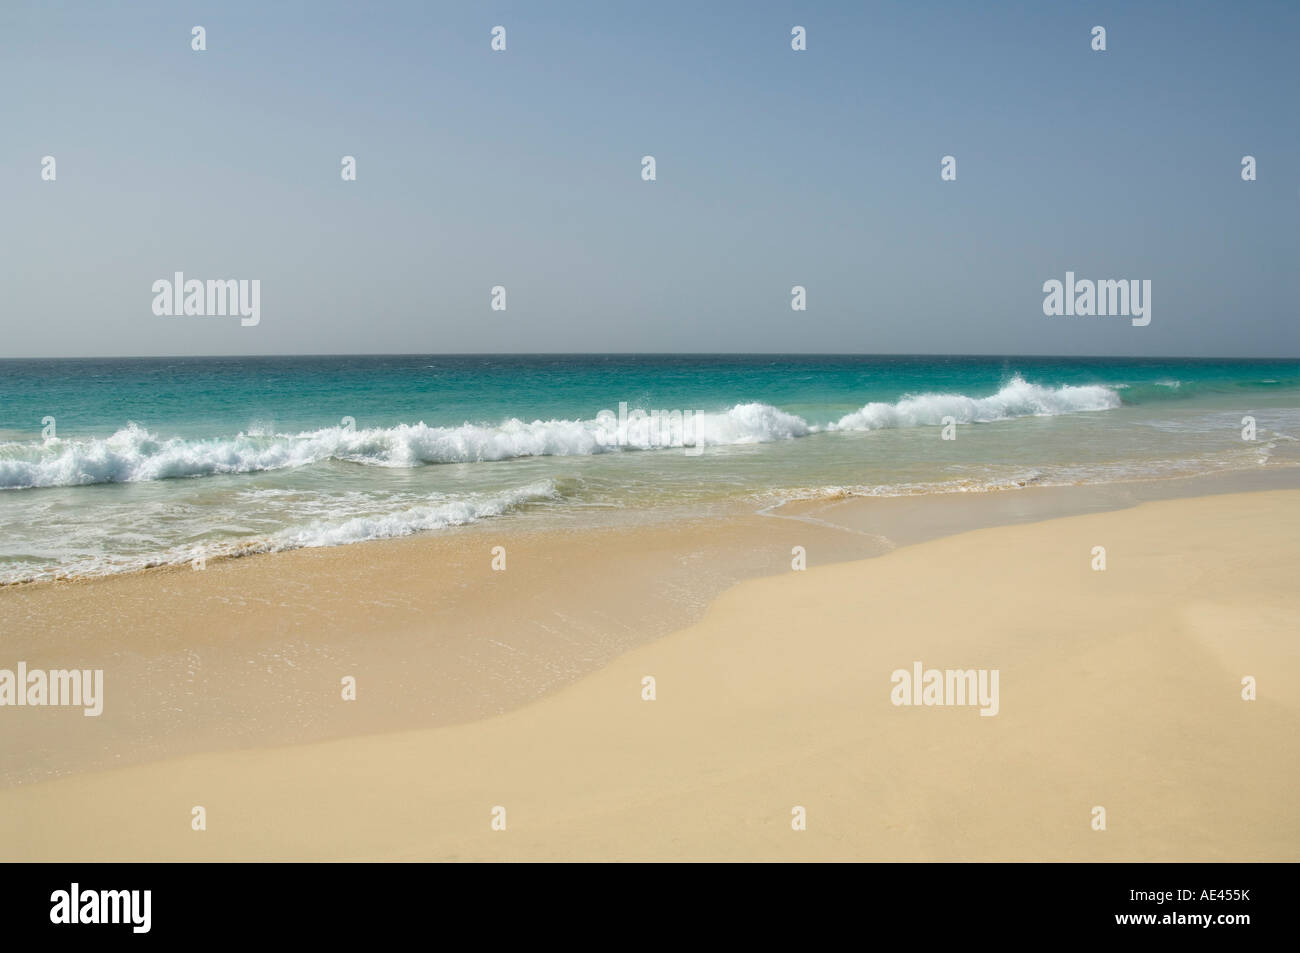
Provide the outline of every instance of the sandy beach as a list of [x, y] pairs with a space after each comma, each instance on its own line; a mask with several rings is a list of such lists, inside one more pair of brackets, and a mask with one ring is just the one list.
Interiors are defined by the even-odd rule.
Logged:
[[[2, 590], [5, 665], [104, 667], [105, 714], [50, 708], [6, 711], [5, 786], [0, 792], [0, 855], [4, 860], [731, 859], [770, 860], [1295, 860], [1300, 844], [1292, 794], [1300, 777], [1300, 652], [1295, 637], [1299, 490], [1155, 500], [1120, 509], [980, 529], [904, 545], [871, 529], [881, 501], [845, 501], [836, 520], [754, 518], [729, 525], [617, 532], [598, 541], [584, 532], [509, 539], [507, 571], [490, 571], [492, 530], [281, 554], [69, 584]], [[894, 705], [891, 677], [920, 663], [926, 669], [997, 672], [996, 715], [971, 704]], [[357, 677], [357, 700], [341, 700], [340, 679]], [[808, 570], [790, 569], [794, 545], [807, 548]], [[206, 830], [191, 829], [193, 807], [205, 808]], [[1243, 678], [1254, 678], [1257, 698], [1243, 700]], [[1106, 570], [1093, 569], [1097, 546], [1106, 548]]]

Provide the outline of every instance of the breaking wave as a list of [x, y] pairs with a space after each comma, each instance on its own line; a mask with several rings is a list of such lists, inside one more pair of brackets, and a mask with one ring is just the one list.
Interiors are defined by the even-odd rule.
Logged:
[[765, 403], [741, 403], [726, 411], [650, 421], [631, 421], [623, 427], [612, 413], [589, 420], [508, 420], [495, 425], [428, 426], [424, 423], [358, 430], [339, 426], [294, 434], [252, 432], [210, 439], [164, 438], [133, 422], [106, 438], [0, 442], [0, 490], [134, 482], [269, 471], [335, 461], [382, 467], [407, 468], [430, 464], [467, 463], [545, 456], [571, 456], [688, 446], [736, 446], [804, 437], [812, 433], [940, 425], [949, 415], [959, 423], [988, 422], [1013, 418], [1110, 410], [1121, 405], [1117, 391], [1098, 385], [1049, 388], [1016, 378], [987, 398], [944, 393], [907, 396], [894, 403], [874, 402], [829, 424], [817, 425]]

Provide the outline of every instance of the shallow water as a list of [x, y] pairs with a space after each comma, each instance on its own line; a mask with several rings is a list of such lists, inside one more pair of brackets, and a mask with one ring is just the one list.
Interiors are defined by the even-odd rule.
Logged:
[[[988, 491], [1038, 485], [1099, 484], [1291, 466], [1300, 462], [1300, 362], [1100, 359], [762, 356], [404, 356], [394, 357], [58, 360], [0, 361], [0, 581], [102, 573], [232, 553], [351, 543], [523, 515], [585, 525], [608, 519], [664, 520], [740, 507], [761, 510], [786, 500]], [[619, 424], [620, 404], [627, 410], [681, 412], [666, 425]], [[1256, 440], [1243, 440], [1243, 417], [1255, 420]]]

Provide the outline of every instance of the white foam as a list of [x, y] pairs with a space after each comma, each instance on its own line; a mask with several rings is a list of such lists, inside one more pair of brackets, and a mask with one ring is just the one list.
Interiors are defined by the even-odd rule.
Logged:
[[[620, 440], [617, 425], [607, 420], [558, 420], [526, 422], [512, 418], [492, 427], [467, 423], [457, 427], [432, 427], [423, 423], [359, 430], [336, 427], [295, 434], [241, 433], [232, 438], [199, 439], [162, 438], [133, 423], [106, 438], [49, 440], [42, 443], [0, 443], [0, 488], [69, 486], [268, 471], [334, 460], [384, 467], [406, 468], [429, 464], [499, 461], [522, 457], [588, 455], [607, 452], [683, 446], [682, 426], [674, 425], [664, 438], [659, 428], [630, 427]], [[722, 413], [699, 414], [686, 430], [686, 442], [706, 446], [746, 444], [806, 435], [811, 430], [803, 419], [763, 404], [742, 404]]]
[[0, 568], [0, 584], [55, 578], [71, 578], [129, 572], [159, 566], [188, 564], [197, 558], [212, 559], [305, 548], [322, 547], [411, 535], [419, 532], [465, 525], [518, 510], [527, 504], [558, 500], [564, 496], [556, 480], [543, 480], [507, 490], [430, 500], [401, 510], [375, 512], [348, 518], [318, 519], [264, 536], [209, 541], [201, 544], [157, 549], [131, 555], [78, 553], [47, 567], [17, 566]]
[[829, 430], [869, 431], [881, 429], [941, 425], [946, 417], [951, 417], [959, 424], [990, 422], [1028, 416], [1053, 416], [1082, 412], [1110, 410], [1121, 406], [1120, 397], [1113, 389], [1098, 385], [1047, 387], [1031, 384], [1017, 376], [990, 397], [974, 398], [959, 394], [925, 394], [906, 397], [893, 404], [874, 402], [828, 426]]
[[416, 506], [402, 511], [360, 516], [341, 521], [321, 520], [277, 533], [268, 543], [268, 550], [331, 546], [361, 541], [400, 537], [420, 532], [468, 524], [483, 519], [503, 515], [526, 504], [559, 499], [560, 495], [555, 481], [545, 480], [510, 490], [458, 499], [450, 499]]
[[1033, 415], [1051, 415], [1112, 409], [1121, 405], [1116, 391], [1100, 386], [1051, 388], [1030, 384], [1017, 377], [991, 397], [974, 398], [959, 394], [928, 394], [906, 397], [895, 403], [872, 403], [822, 428], [802, 418], [761, 402], [738, 404], [727, 411], [695, 414], [693, 423], [619, 428], [614, 419], [523, 421], [514, 417], [496, 425], [466, 423], [456, 427], [435, 427], [420, 423], [359, 430], [335, 427], [294, 434], [272, 433], [260, 425], [247, 434], [209, 439], [163, 438], [132, 422], [107, 438], [73, 439], [0, 443], [0, 489], [69, 486], [262, 472], [335, 460], [373, 466], [405, 468], [434, 464], [498, 461], [524, 457], [592, 455], [600, 453], [680, 447], [684, 444], [708, 447], [737, 446], [798, 438], [822, 431], [842, 431], [938, 425], [949, 415], [959, 423], [983, 422]]

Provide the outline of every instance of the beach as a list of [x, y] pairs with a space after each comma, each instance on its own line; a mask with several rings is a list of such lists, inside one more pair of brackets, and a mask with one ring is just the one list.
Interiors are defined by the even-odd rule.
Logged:
[[[1300, 652], [1295, 639], [1300, 489], [1268, 489], [1122, 501], [1032, 489], [979, 494], [968, 523], [914, 500], [845, 499], [788, 504], [777, 512], [656, 526], [558, 530], [481, 523], [459, 532], [272, 554], [0, 590], [6, 666], [104, 668], [104, 713], [33, 707], [5, 711], [5, 785], [0, 791], [0, 857], [6, 860], [1293, 860], [1300, 848], [1292, 795], [1300, 775]], [[924, 669], [997, 672], [996, 714], [971, 703], [896, 704], [895, 673]], [[356, 700], [343, 700], [340, 684], [355, 677]], [[494, 546], [505, 547], [505, 570], [492, 569]], [[192, 829], [193, 808], [202, 806], [206, 829]]]
[[[0, 183], [8, 234], [0, 358], [0, 860], [25, 875], [0, 904], [8, 936], [246, 941], [271, 923], [306, 946], [405, 925], [410, 872], [440, 864], [870, 864], [872, 911], [966, 943], [985, 923], [1001, 936], [1264, 935], [1286, 921], [1285, 865], [1300, 861], [1300, 379], [1294, 121], [1300, 4], [927, 5], [330, 3], [197, 5], [16, 2], [0, 10], [9, 95]], [[438, 890], [470, 922], [496, 895]]]

